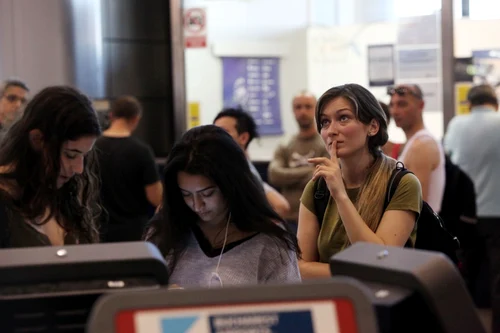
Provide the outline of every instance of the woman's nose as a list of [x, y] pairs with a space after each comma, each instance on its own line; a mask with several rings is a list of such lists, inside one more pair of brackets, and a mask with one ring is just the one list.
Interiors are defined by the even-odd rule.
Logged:
[[72, 170], [74, 173], [75, 174], [82, 174], [84, 170], [84, 157], [82, 156], [77, 158], [72, 166]]
[[335, 121], [331, 121], [328, 128], [328, 134], [330, 135], [334, 135], [338, 134], [338, 123]]
[[195, 212], [200, 212], [203, 207], [204, 203], [202, 199], [199, 197], [195, 195], [193, 197], [193, 208]]

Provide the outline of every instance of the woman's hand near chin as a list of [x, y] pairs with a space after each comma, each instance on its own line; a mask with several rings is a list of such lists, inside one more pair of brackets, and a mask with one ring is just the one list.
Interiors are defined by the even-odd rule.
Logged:
[[329, 158], [324, 157], [312, 158], [308, 159], [308, 162], [314, 164], [315, 168], [312, 179], [316, 180], [321, 177], [324, 179], [331, 195], [335, 200], [342, 195], [346, 196], [346, 191], [339, 163], [336, 152], [336, 142], [334, 141], [331, 146], [330, 153], [331, 157]]

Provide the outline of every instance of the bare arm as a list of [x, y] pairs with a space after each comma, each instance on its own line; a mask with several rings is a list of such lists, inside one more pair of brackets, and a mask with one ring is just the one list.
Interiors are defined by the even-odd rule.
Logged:
[[290, 210], [290, 206], [289, 203], [283, 195], [282, 195], [275, 189], [268, 184], [264, 182], [263, 183], [264, 191], [265, 191], [267, 199], [270, 204], [273, 208], [281, 217], [286, 217]]
[[440, 153], [439, 148], [433, 138], [423, 137], [416, 140], [407, 153], [405, 162], [405, 166], [408, 170], [412, 171], [419, 180], [422, 188], [422, 195], [424, 200], [427, 201], [429, 192], [429, 182], [432, 171], [439, 165], [440, 157]]
[[154, 183], [149, 185], [145, 185], [145, 191], [147, 199], [154, 207], [158, 207], [161, 203], [162, 199], [163, 189], [161, 181], [158, 181]]
[[305, 166], [294, 168], [288, 168], [286, 160], [286, 152], [284, 147], [280, 146], [276, 151], [274, 157], [269, 166], [268, 170], [268, 174], [269, 182], [274, 185], [280, 187], [287, 186], [298, 183], [303, 183], [307, 182], [311, 178], [313, 170], [312, 166]]
[[410, 236], [415, 224], [416, 213], [404, 210], [390, 210], [385, 212], [379, 225], [376, 232], [373, 232], [363, 220], [356, 209], [356, 208], [347, 195], [337, 198], [336, 202], [339, 213], [345, 228], [349, 239], [352, 244], [359, 241], [369, 242], [383, 245], [404, 246]]
[[302, 258], [299, 262], [299, 267], [302, 279], [323, 278], [329, 277], [331, 276], [329, 264], [318, 262], [319, 258], [317, 244], [319, 233], [319, 224], [316, 215], [310, 211], [301, 203], [299, 208], [298, 231], [298, 239], [299, 245], [302, 251]]

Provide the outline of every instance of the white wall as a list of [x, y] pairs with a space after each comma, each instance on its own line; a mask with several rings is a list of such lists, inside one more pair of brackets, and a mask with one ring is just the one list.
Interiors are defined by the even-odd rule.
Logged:
[[[286, 136], [298, 131], [291, 109], [291, 101], [294, 95], [301, 90], [307, 88], [306, 47], [306, 26], [309, 20], [310, 14], [307, 0], [277, 0], [217, 1], [186, 0], [184, 4], [185, 8], [198, 6], [207, 8], [207, 34], [209, 47], [202, 49], [187, 49], [185, 53], [186, 70], [187, 102], [200, 102], [200, 118], [202, 124], [212, 123], [215, 116], [223, 108], [222, 65], [219, 55], [240, 54], [242, 49], [246, 49], [254, 55], [269, 56], [280, 54], [281, 61], [280, 70], [280, 94], [282, 127]], [[282, 136], [266, 136], [253, 142], [248, 149], [253, 160], [268, 160], [272, 158], [275, 149]]]
[[270, 39], [296, 29], [304, 27], [308, 24], [310, 15], [310, 0], [253, 0], [184, 0], [183, 3], [184, 8], [199, 7], [206, 8], [207, 14], [207, 29], [209, 42], [232, 41], [238, 41], [250, 39]]
[[[319, 95], [331, 87], [347, 83], [357, 83], [369, 88], [376, 98], [384, 102], [389, 102], [385, 87], [369, 87], [367, 52], [368, 45], [395, 44], [397, 39], [397, 23], [393, 22], [379, 23], [352, 25], [331, 28], [308, 28], [308, 59], [307, 70], [309, 89], [314, 93]], [[436, 137], [441, 138], [443, 134], [442, 110], [438, 112], [424, 112], [424, 122], [426, 126]], [[389, 125], [389, 135], [391, 140], [395, 142], [406, 142], [405, 134], [392, 121]]]
[[[308, 1], [304, 0], [273, 0], [219, 1], [185, 0], [185, 7], [202, 6], [207, 7], [207, 23], [209, 47], [205, 49], [186, 49], [186, 76], [188, 101], [200, 102], [201, 123], [210, 123], [222, 107], [222, 68], [221, 61], [214, 52], [218, 45], [233, 45], [235, 54], [243, 47], [252, 47], [262, 54], [281, 52], [282, 56], [280, 82], [281, 115], [284, 133], [288, 136], [298, 131], [291, 109], [291, 100], [296, 92], [306, 88], [319, 95], [332, 86], [352, 82], [368, 86], [367, 45], [394, 44], [397, 38], [397, 22], [360, 24], [335, 27], [327, 27], [330, 15], [320, 15], [317, 7], [311, 7], [310, 4], [321, 3], [321, 0]], [[455, 21], [455, 51], [457, 57], [471, 56], [472, 50], [496, 48], [500, 48], [500, 39], [495, 38], [494, 31], [500, 31], [500, 20], [483, 21], [463, 19]], [[263, 137], [250, 145], [250, 154], [253, 160], [269, 160], [282, 137]], [[443, 135], [443, 125], [442, 112], [426, 112], [424, 118], [427, 127], [439, 138]], [[391, 122], [388, 130], [392, 141], [405, 142], [404, 133]], [[369, 88], [379, 100], [389, 102], [384, 88]], [[308, 23], [318, 23], [321, 27], [306, 28]]]
[[496, 49], [500, 49], [500, 38], [498, 38], [498, 31], [500, 31], [500, 19], [494, 20], [479, 20], [461, 19], [456, 21], [454, 26], [455, 32], [455, 57], [468, 57], [472, 56], [472, 50]]
[[[312, 28], [308, 29], [308, 45], [307, 49], [308, 55], [307, 72], [309, 85], [309, 89], [316, 94], [319, 95], [329, 88], [338, 85], [349, 83], [357, 83], [368, 87], [368, 79], [367, 46], [379, 44], [393, 44], [396, 39], [396, 25], [391, 23], [374, 23], [363, 25], [354, 25], [332, 28]], [[373, 93], [378, 97], [382, 98], [384, 93], [383, 88], [380, 92], [373, 88]]]
[[[353, 82], [368, 87], [368, 73], [367, 46], [381, 44], [395, 44], [397, 39], [397, 22], [388, 22], [384, 23], [378, 23], [351, 25], [331, 28], [308, 28], [308, 59], [307, 70], [309, 89], [318, 95], [333, 86]], [[473, 50], [492, 49], [500, 49], [500, 39], [495, 37], [494, 32], [500, 30], [500, 20], [481, 20], [457, 19], [454, 26], [455, 32], [455, 57], [466, 57], [471, 56]], [[442, 112], [424, 112], [424, 121], [428, 129], [438, 138], [443, 137], [443, 123]], [[405, 142], [404, 133], [391, 122], [389, 126], [389, 133], [391, 140], [398, 142]], [[384, 88], [370, 87], [371, 92], [379, 99], [387, 103], [389, 99]]]
[[0, 80], [10, 77], [17, 77], [28, 83], [33, 94], [47, 85], [71, 83], [71, 49], [68, 45], [69, 39], [69, 32], [67, 5], [64, 0], [48, 0], [41, 2], [26, 0], [0, 0]]

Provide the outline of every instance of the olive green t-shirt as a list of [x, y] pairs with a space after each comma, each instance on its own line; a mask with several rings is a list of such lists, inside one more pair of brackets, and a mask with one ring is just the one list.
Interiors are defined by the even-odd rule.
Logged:
[[[344, 249], [347, 235], [344, 225], [338, 215], [335, 202], [330, 195], [319, 234], [317, 243], [320, 262], [327, 263], [333, 255]], [[423, 204], [421, 188], [420, 183], [415, 175], [408, 173], [402, 177], [398, 186], [394, 194], [385, 211], [392, 210], [405, 210], [417, 213], [417, 220]], [[300, 202], [310, 211], [315, 215], [314, 197], [315, 185], [316, 181], [310, 181], [305, 188]], [[347, 189], [348, 196], [353, 203], [356, 203], [359, 188]], [[415, 227], [410, 238], [414, 245], [416, 234], [416, 227]]]

